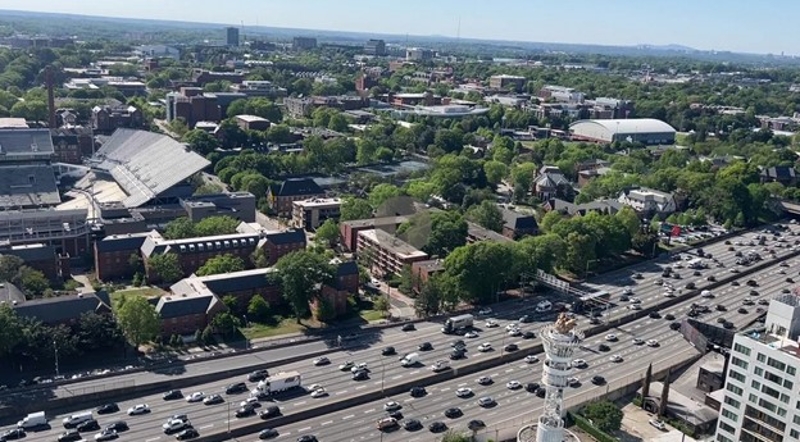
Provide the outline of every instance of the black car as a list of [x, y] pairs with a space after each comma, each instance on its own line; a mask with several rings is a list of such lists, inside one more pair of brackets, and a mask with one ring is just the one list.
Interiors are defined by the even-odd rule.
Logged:
[[734, 328], [735, 326], [732, 322], [728, 321], [726, 321], [723, 325], [724, 328], [729, 330]]
[[468, 429], [472, 431], [477, 431], [486, 427], [485, 423], [481, 420], [471, 420], [468, 424]]
[[78, 441], [82, 439], [82, 437], [79, 432], [75, 429], [71, 429], [62, 433], [58, 438], [58, 442], [67, 442]]
[[653, 319], [659, 319], [661, 318], [661, 314], [658, 312], [654, 311], [650, 313], [649, 314], [648, 316]]
[[606, 381], [604, 377], [599, 375], [596, 375], [591, 378], [591, 382], [595, 385], [602, 385], [606, 383]]
[[247, 386], [244, 382], [241, 382], [237, 383], [231, 384], [226, 387], [226, 394], [236, 394], [240, 393], [245, 392], [248, 390]]
[[444, 416], [448, 418], [453, 419], [457, 418], [463, 415], [463, 413], [461, 409], [457, 407], [452, 407], [447, 409], [446, 409], [444, 413]]
[[263, 419], [267, 419], [273, 417], [279, 416], [281, 413], [279, 407], [274, 405], [269, 405], [271, 406], [268, 406], [264, 409], [260, 411], [259, 416]]
[[128, 424], [124, 421], [116, 421], [109, 424], [107, 425], [105, 429], [108, 430], [112, 430], [118, 432], [127, 431], [129, 428]]
[[163, 394], [163, 400], [174, 400], [183, 399], [183, 395], [181, 391], [179, 390], [171, 390]]
[[431, 343], [429, 342], [424, 342], [418, 345], [418, 350], [423, 351], [429, 351], [433, 350], [433, 347]]
[[251, 372], [248, 376], [248, 381], [253, 382], [257, 382], [266, 379], [269, 375], [268, 370], [264, 369], [260, 369], [262, 370], [258, 370]]
[[530, 382], [532, 383], [527, 383], [525, 386], [525, 390], [530, 393], [535, 393], [540, 389], [540, 385], [537, 383]]
[[395, 355], [396, 353], [396, 351], [394, 347], [390, 346], [389, 347], [385, 347], [381, 352], [383, 356], [388, 356]]
[[442, 422], [438, 421], [435, 421], [428, 426], [429, 430], [434, 433], [438, 433], [443, 432], [447, 430], [447, 425]]
[[536, 396], [540, 398], [544, 398], [546, 395], [546, 390], [545, 388], [541, 388], [535, 392]]
[[422, 425], [420, 421], [416, 419], [407, 419], [409, 420], [405, 420], [403, 424], [403, 428], [407, 431], [416, 431], [422, 428]]
[[686, 288], [690, 290], [696, 289], [695, 288], [696, 286], [694, 282], [689, 282], [686, 284]]
[[97, 408], [97, 413], [101, 415], [114, 413], [119, 411], [119, 406], [115, 403], [109, 403], [101, 406]]
[[602, 352], [606, 352], [610, 351], [610, 347], [607, 345], [602, 343], [598, 345], [598, 350]]
[[404, 415], [403, 414], [400, 410], [396, 410], [388, 412], [387, 411], [387, 415], [392, 418], [393, 418], [398, 421], [403, 419]]
[[743, 314], [747, 314], [748, 312], [748, 310], [742, 307], [738, 309], [738, 313]]
[[199, 437], [199, 433], [196, 429], [192, 428], [187, 428], [176, 435], [176, 439], [179, 440], [186, 440], [195, 438]]
[[718, 304], [716, 307], [716, 310], [719, 311], [727, 311], [727, 307], [726, 306], [722, 304]]
[[416, 330], [415, 325], [412, 323], [406, 323], [408, 324], [404, 324], [401, 328], [402, 331], [412, 331]]
[[313, 435], [305, 435], [298, 437], [295, 442], [318, 442], [318, 439]]
[[525, 339], [534, 339], [536, 336], [535, 332], [531, 331], [527, 331], [523, 333], [522, 337]]
[[787, 277], [786, 280], [787, 283], [793, 283], [795, 282], [792, 277]]
[[247, 403], [247, 404], [241, 407], [236, 411], [235, 415], [237, 418], [241, 418], [250, 416], [255, 414], [256, 407], [252, 404], [251, 403]]
[[523, 323], [529, 323], [533, 322], [533, 318], [531, 316], [527, 315], [522, 315], [524, 316], [520, 317], [518, 322]]
[[451, 342], [451, 347], [456, 348], [465, 348], [466, 346], [465, 342], [462, 340], [457, 340], [452, 343]]
[[670, 329], [674, 331], [676, 331], [680, 329], [681, 327], [681, 323], [677, 322], [672, 322], [670, 325]]
[[740, 286], [740, 285], [739, 281], [735, 280], [731, 282], [731, 285], [734, 286]]
[[5, 432], [0, 435], [0, 441], [4, 441], [20, 439], [26, 437], [26, 433], [24, 429], [20, 428], [15, 428]]
[[417, 398], [425, 396], [427, 393], [425, 388], [420, 386], [416, 386], [418, 387], [412, 387], [410, 390], [410, 395], [413, 397]]
[[505, 351], [510, 352], [517, 351], [518, 349], [519, 348], [517, 344], [511, 343], [509, 344], [507, 344], [504, 348]]
[[76, 426], [76, 428], [79, 432], [83, 432], [100, 430], [100, 426], [97, 420], [91, 419], [81, 423]]
[[716, 282], [716, 277], [713, 275], [709, 275], [706, 279], [707, 281], [712, 282]]
[[671, 320], [669, 321], [675, 320], [675, 316], [674, 315], [670, 313], [671, 314], [667, 314], [663, 317], [667, 320]]
[[352, 380], [359, 381], [370, 379], [368, 373], [364, 370], [360, 370], [352, 374]]
[[693, 272], [693, 276], [700, 276], [703, 274], [700, 271], [696, 270]]
[[621, 295], [619, 298], [619, 301], [622, 302], [628, 302], [630, 300], [629, 296], [625, 295]]
[[636, 273], [633, 275], [633, 279], [637, 279], [638, 280], [643, 279], [643, 275], [640, 273]]
[[591, 317], [589, 320], [589, 323], [593, 325], [598, 325], [602, 323], [602, 322], [599, 318], [595, 317]]
[[757, 281], [751, 279], [747, 281], [747, 285], [753, 287], [759, 286], [758, 285]]
[[722, 324], [726, 322], [726, 319], [724, 317], [720, 317], [718, 318], [717, 318], [716, 322]]
[[259, 439], [270, 439], [278, 436], [278, 434], [279, 434], [277, 430], [273, 428], [267, 428], [259, 432]]
[[455, 349], [450, 353], [449, 358], [452, 360], [458, 360], [466, 358], [466, 354], [463, 350]]

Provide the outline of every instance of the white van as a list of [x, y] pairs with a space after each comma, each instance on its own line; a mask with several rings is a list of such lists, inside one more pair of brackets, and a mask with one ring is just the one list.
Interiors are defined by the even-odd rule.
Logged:
[[407, 354], [400, 361], [401, 366], [405, 367], [409, 367], [414, 365], [418, 363], [419, 361], [419, 354], [415, 352]]
[[65, 428], [73, 428], [82, 423], [93, 419], [93, 414], [90, 410], [85, 412], [78, 413], [65, 417], [62, 422]]

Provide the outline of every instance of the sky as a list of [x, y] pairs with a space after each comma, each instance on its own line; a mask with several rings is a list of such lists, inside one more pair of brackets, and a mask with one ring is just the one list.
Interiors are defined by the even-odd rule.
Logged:
[[771, 0], [762, 2], [750, 0], [506, 0], [499, 1], [481, 0], [76, 0], [0, 0], [0, 8], [104, 16], [186, 21], [240, 25], [251, 25], [405, 35], [431, 35], [456, 36], [460, 27], [460, 36], [482, 39], [615, 45], [651, 44], [656, 45], [678, 44], [704, 50], [727, 50], [741, 52], [800, 55], [800, 28], [795, 20], [800, 14], [800, 0]]

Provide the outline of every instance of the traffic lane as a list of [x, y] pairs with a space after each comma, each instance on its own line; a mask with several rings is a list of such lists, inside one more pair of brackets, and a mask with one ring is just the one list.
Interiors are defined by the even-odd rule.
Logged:
[[[407, 396], [388, 398], [402, 403], [404, 417], [418, 419], [426, 426], [437, 419], [446, 422], [448, 426], [465, 428], [469, 420], [478, 418], [490, 425], [497, 419], [504, 418], [510, 414], [522, 410], [521, 415], [530, 413], [531, 406], [539, 406], [544, 400], [523, 390], [509, 390], [504, 384], [513, 379], [522, 382], [541, 382], [541, 364], [519, 367], [517, 362], [493, 369], [495, 383], [487, 387], [478, 386], [473, 379], [463, 378], [430, 387], [428, 397], [416, 399]], [[281, 440], [291, 440], [303, 434], [314, 434], [324, 441], [348, 441], [377, 440], [378, 434], [375, 426], [376, 420], [386, 415], [381, 408], [385, 400], [368, 404], [310, 420], [280, 427]], [[631, 356], [632, 364], [616, 364], [604, 361], [603, 356], [588, 356], [590, 368], [581, 371], [587, 375], [601, 372], [611, 381], [625, 376], [629, 373], [638, 373], [646, 369], [646, 359], [658, 363], [658, 359]], [[627, 346], [619, 352], [655, 353], [660, 349], [663, 361], [675, 359], [676, 352], [689, 351], [689, 355], [697, 354], [695, 349], [674, 336], [659, 349], [643, 348], [635, 346]], [[384, 434], [384, 440], [413, 440], [418, 437], [428, 441], [436, 437], [425, 429], [418, 432], [408, 432], [401, 430]], [[585, 381], [581, 387], [565, 389], [567, 398], [572, 393], [581, 393], [593, 388], [601, 392], [604, 387], [597, 387]], [[443, 416], [444, 409], [456, 406], [465, 413], [460, 419], [448, 419]], [[487, 395], [491, 396], [498, 404], [485, 410], [477, 405], [477, 398]], [[464, 399], [455, 396], [455, 390], [466, 385], [474, 390], [474, 396]], [[359, 428], [358, 433], [353, 434], [353, 428]]]

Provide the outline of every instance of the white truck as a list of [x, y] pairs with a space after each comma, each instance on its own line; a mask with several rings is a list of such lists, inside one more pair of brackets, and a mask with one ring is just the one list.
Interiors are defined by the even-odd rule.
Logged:
[[29, 414], [17, 423], [17, 427], [27, 430], [36, 428], [46, 426], [48, 422], [44, 411], [40, 411]]
[[464, 314], [448, 318], [441, 329], [442, 333], [449, 334], [455, 333], [457, 330], [469, 328], [473, 326], [474, 318], [473, 314]]
[[419, 362], [419, 354], [416, 352], [406, 354], [400, 361], [401, 366], [405, 367], [409, 367], [413, 366]]
[[539, 302], [536, 307], [535, 310], [537, 312], [547, 312], [551, 310], [552, 310], [552, 304], [551, 302], [547, 300], [542, 300], [544, 301]]
[[296, 371], [292, 371], [288, 372], [282, 372], [274, 374], [263, 380], [258, 383], [256, 389], [255, 393], [261, 392], [271, 394], [280, 392], [300, 387], [302, 383], [300, 373]]

